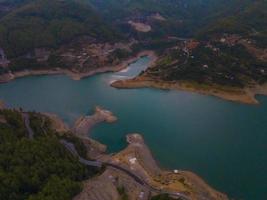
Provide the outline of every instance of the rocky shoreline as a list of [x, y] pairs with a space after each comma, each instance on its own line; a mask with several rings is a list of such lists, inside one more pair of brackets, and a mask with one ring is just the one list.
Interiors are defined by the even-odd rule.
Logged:
[[127, 195], [129, 200], [144, 199], [150, 199], [150, 197], [161, 193], [167, 193], [169, 194], [185, 196], [185, 199], [196, 200], [202, 199], [217, 200], [228, 200], [227, 196], [213, 189], [200, 178], [196, 175], [190, 172], [177, 170], [171, 171], [163, 170], [159, 168], [150, 151], [146, 145], [143, 138], [140, 134], [135, 133], [127, 135], [128, 146], [123, 150], [110, 157], [106, 157], [101, 161], [109, 162], [133, 172], [150, 186], [149, 188], [145, 185], [139, 183], [128, 175], [119, 170], [115, 169], [111, 167], [107, 167], [103, 174], [99, 176], [84, 182], [83, 191], [74, 198], [74, 200], [117, 200], [120, 195], [117, 188], [121, 188], [123, 187]]
[[95, 109], [94, 114], [89, 116], [82, 116], [76, 120], [75, 124], [72, 130], [77, 135], [81, 137], [87, 137], [90, 131], [96, 124], [104, 122], [109, 123], [113, 123], [117, 121], [117, 117], [113, 115], [113, 113], [98, 106]]
[[136, 55], [129, 58], [121, 62], [119, 65], [102, 67], [97, 69], [90, 70], [87, 72], [76, 72], [71, 70], [59, 68], [52, 69], [32, 70], [27, 70], [16, 72], [11, 72], [4, 74], [0, 75], [0, 83], [5, 83], [11, 81], [15, 79], [24, 77], [28, 76], [49, 75], [59, 75], [63, 74], [68, 76], [72, 79], [75, 80], [79, 80], [92, 76], [96, 74], [108, 72], [117, 72], [122, 70], [128, 67], [128, 65], [137, 60], [141, 57], [146, 56], [148, 56], [155, 60], [156, 56], [153, 51], [142, 51]]
[[204, 86], [193, 84], [189, 82], [168, 82], [159, 80], [155, 80], [147, 77], [140, 76], [132, 79], [124, 80], [119, 80], [112, 83], [111, 86], [117, 88], [121, 89], [142, 88], [154, 88], [166, 90], [179, 90], [192, 92], [201, 94], [205, 95], [209, 95], [221, 98], [222, 99], [235, 102], [247, 104], [253, 104], [251, 105], [259, 104], [258, 100], [254, 97], [257, 95], [267, 95], [267, 84], [263, 85], [257, 85], [253, 87], [241, 89], [242, 88], [225, 88], [214, 86]]
[[[191, 200], [197, 200], [202, 198], [212, 200], [228, 200], [227, 196], [217, 191], [212, 188], [200, 178], [192, 172], [176, 170], [170, 171], [160, 169], [153, 157], [142, 136], [136, 133], [127, 135], [126, 138], [128, 145], [124, 150], [111, 155], [109, 155], [105, 152], [106, 148], [103, 144], [91, 139], [87, 132], [94, 126], [100, 123], [112, 123], [116, 122], [117, 118], [113, 113], [98, 106], [97, 106], [94, 113], [89, 116], [83, 116], [76, 121], [74, 127], [68, 130], [73, 134], [81, 139], [87, 148], [87, 153], [90, 157], [98, 160], [102, 162], [112, 163], [134, 173], [143, 180], [145, 180], [147, 185], [143, 185], [139, 183], [134, 179], [125, 173], [112, 167], [106, 167], [105, 171], [100, 175], [92, 179], [85, 181], [82, 192], [75, 197], [74, 200], [117, 200], [120, 195], [117, 189], [123, 187], [130, 200], [134, 200], [139, 199], [141, 195], [144, 199], [148, 199], [152, 196], [162, 193], [176, 194], [184, 195]], [[50, 114], [50, 119], [57, 121], [51, 124], [57, 125], [53, 128], [60, 127], [68, 127], [61, 119]], [[152, 194], [151, 192], [151, 188], [154, 188]], [[150, 189], [146, 186], [150, 185]]]
[[[99, 123], [115, 123], [118, 118], [109, 111], [97, 106], [94, 113], [89, 116], [84, 116], [78, 119], [72, 128], [65, 124], [63, 120], [54, 114], [48, 113], [39, 113], [43, 120], [49, 119], [51, 130], [63, 137], [78, 137], [85, 147], [88, 158], [93, 159], [101, 163], [106, 163], [105, 167], [101, 173], [83, 182], [83, 190], [73, 200], [117, 200], [121, 198], [121, 189], [122, 187], [129, 200], [143, 199], [148, 200], [154, 195], [163, 194], [167, 194], [171, 196], [185, 200], [197, 200], [201, 199], [218, 200], [229, 200], [227, 196], [215, 190], [206, 183], [200, 178], [192, 172], [177, 170], [172, 171], [161, 169], [153, 157], [142, 136], [138, 133], [128, 134], [126, 138], [129, 146], [119, 152], [112, 154], [106, 154], [107, 147], [99, 142], [92, 139], [86, 131], [90, 131], [91, 128]], [[5, 118], [0, 117], [0, 122], [5, 123]], [[28, 112], [17, 111], [25, 114]]]

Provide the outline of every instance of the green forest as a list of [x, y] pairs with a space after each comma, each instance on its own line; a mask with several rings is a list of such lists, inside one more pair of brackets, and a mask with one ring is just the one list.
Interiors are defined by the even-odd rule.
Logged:
[[[31, 126], [35, 133], [34, 139], [30, 140], [27, 136], [27, 131], [24, 124], [21, 112], [14, 110], [1, 110], [0, 114], [0, 189], [1, 199], [10, 200], [20, 200], [24, 199], [33, 200], [66, 200], [70, 199], [81, 191], [82, 187], [81, 181], [87, 179], [97, 173], [97, 169], [92, 169], [80, 164], [76, 158], [71, 155], [59, 141], [60, 137], [57, 133], [50, 129], [49, 120], [42, 121], [43, 117], [36, 113], [31, 113]], [[69, 137], [72, 141], [76, 141], [76, 146], [82, 153], [84, 150], [82, 144], [77, 138], [73, 139]]]
[[39, 47], [50, 47], [54, 48], [79, 36], [86, 35], [96, 38], [99, 40], [115, 40], [118, 36], [99, 16], [90, 6], [89, 4], [84, 1], [78, 0], [53, 1], [47, 0], [36, 0], [21, 6], [6, 15], [0, 19], [0, 45], [5, 51], [9, 58], [16, 57], [25, 54], [34, 48]]

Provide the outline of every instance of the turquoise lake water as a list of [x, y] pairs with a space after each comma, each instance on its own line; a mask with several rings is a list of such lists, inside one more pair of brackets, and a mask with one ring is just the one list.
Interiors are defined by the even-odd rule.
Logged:
[[142, 133], [154, 156], [162, 167], [170, 169], [181, 169], [193, 171], [203, 178], [213, 187], [237, 200], [267, 200], [267, 98], [260, 96], [261, 105], [247, 105], [229, 102], [213, 97], [186, 92], [176, 91], [165, 91], [153, 89], [144, 89], [120, 90], [110, 87], [109, 83], [115, 79], [131, 77], [136, 75], [148, 65], [149, 58], [145, 57], [140, 59], [135, 63], [131, 64], [129, 70], [124, 72], [101, 74], [79, 81], [75, 81], [63, 75], [51, 76], [38, 76], [21, 78], [0, 86], [0, 98], [7, 102], [9, 107], [21, 107], [27, 110], [32, 110], [56, 113], [68, 123], [73, 123], [76, 118], [83, 114], [90, 114], [95, 106], [99, 105], [113, 112], [120, 119], [114, 124], [100, 124], [92, 131], [92, 137], [107, 145], [110, 152], [117, 152], [126, 146], [125, 134], [135, 132]]

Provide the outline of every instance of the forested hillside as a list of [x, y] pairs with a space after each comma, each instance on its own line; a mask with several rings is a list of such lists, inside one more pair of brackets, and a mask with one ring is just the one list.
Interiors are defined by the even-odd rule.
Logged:
[[37, 0], [33, 1], [27, 1], [23, 3], [20, 1], [15, 1], [20, 3], [18, 7], [0, 19], [0, 47], [3, 48], [8, 57], [15, 57], [26, 53], [36, 47], [57, 47], [65, 42], [68, 42], [72, 39], [78, 36], [87, 35], [98, 39], [99, 40], [114, 40], [118, 36], [102, 21], [100, 16], [94, 11], [86, 1], [78, 0], [56, 0], [52, 1], [48, 0]]
[[[179, 34], [185, 36], [192, 36], [201, 29], [206, 26], [213, 23], [217, 23], [217, 20], [219, 20], [229, 16], [234, 15], [239, 12], [241, 12], [253, 3], [259, 1], [247, 0], [179, 0], [136, 0], [132, 1], [126, 0], [119, 1], [113, 0], [90, 0], [91, 4], [95, 6], [96, 9], [108, 20], [113, 22], [124, 19], [128, 19], [132, 16], [137, 16], [143, 18], [140, 16], [146, 16], [155, 13], [159, 13], [166, 19], [165, 23], [169, 23], [173, 26], [179, 26], [177, 27], [172, 27], [174, 32], [169, 32], [167, 33]], [[160, 25], [164, 26], [164, 22]], [[256, 10], [252, 11], [256, 13]]]
[[[138, 0], [132, 1], [124, 0], [120, 1], [112, 0], [57, 0], [53, 1], [45, 0], [0, 0], [0, 10], [2, 17], [0, 20], [0, 48], [4, 48], [5, 54], [9, 57], [15, 57], [26, 53], [36, 47], [57, 47], [61, 44], [68, 42], [72, 39], [82, 35], [88, 35], [93, 37], [100, 41], [113, 41], [119, 38], [117, 32], [124, 32], [124, 34], [132, 37], [136, 37], [135, 33], [129, 35], [130, 29], [125, 27], [125, 22], [127, 25], [128, 20], [135, 20], [152, 25], [152, 31], [143, 35], [152, 38], [159, 38], [167, 36], [165, 35], [176, 36], [191, 37], [195, 35], [226, 31], [230, 32], [257, 33], [254, 37], [265, 38], [266, 32], [264, 29], [266, 26], [266, 1], [262, 0], [253, 1], [249, 0], [242, 1], [238, 0], [231, 1], [213, 0]], [[158, 12], [164, 20], [152, 20], [151, 16]], [[140, 39], [145, 38], [141, 35]]]
[[204, 36], [211, 35], [218, 33], [222, 33], [239, 34], [246, 37], [249, 37], [258, 41], [258, 44], [266, 47], [267, 43], [267, 1], [263, 0], [257, 0], [249, 3], [245, 2], [242, 7], [241, 7], [235, 12], [231, 12], [227, 14], [229, 15], [224, 14], [214, 23], [208, 25], [206, 29], [203, 29], [201, 34]]
[[[203, 24], [203, 27], [198, 29], [192, 36], [192, 39], [179, 42], [172, 48], [166, 50], [155, 67], [147, 70], [147, 75], [157, 80], [170, 81], [184, 81], [196, 84], [212, 85], [241, 88], [253, 85], [266, 83], [267, 79], [267, 58], [266, 53], [267, 39], [267, 1], [263, 0], [249, 1], [251, 0], [242, 1], [236, 0], [223, 4], [223, 1], [213, 1], [221, 4], [221, 8], [209, 1], [204, 1], [194, 4], [193, 1], [188, 1], [188, 9], [195, 7], [201, 9], [203, 5], [203, 11], [198, 11], [193, 15], [203, 16], [203, 19], [196, 19], [200, 25]], [[207, 15], [203, 15], [206, 11]]]
[[[1, 199], [6, 200], [20, 200], [24, 199], [35, 200], [70, 200], [75, 195], [80, 192], [82, 188], [81, 181], [87, 179], [98, 171], [91, 169], [79, 163], [77, 159], [59, 142], [60, 135], [51, 129], [49, 119], [42, 115], [37, 113], [28, 113], [30, 120], [30, 125], [34, 132], [33, 139], [29, 138], [29, 133], [25, 126], [23, 116], [21, 112], [16, 110], [9, 110], [0, 110], [0, 189]], [[77, 138], [69, 138], [76, 142], [76, 144], [81, 154], [83, 148], [82, 144]]]
[[[195, 80], [209, 82], [213, 79], [221, 84], [242, 86], [249, 82], [254, 81], [262, 83], [266, 81], [266, 55], [265, 50], [267, 43], [267, 0], [123, 0], [56, 0], [52, 1], [46, 0], [0, 0], [0, 5], [3, 11], [0, 20], [0, 59], [0, 64], [6, 68], [0, 68], [0, 73], [4, 74], [10, 71], [20, 71], [26, 69], [47, 69], [62, 68], [80, 72], [87, 72], [103, 65], [118, 64], [121, 59], [115, 52], [123, 52], [124, 58], [144, 49], [154, 49], [161, 55], [171, 58], [160, 75], [173, 80], [187, 79], [193, 76]], [[176, 42], [181, 38], [190, 38], [198, 41], [197, 47], [190, 50], [190, 54], [185, 65], [179, 68], [168, 68], [169, 64], [179, 59], [184, 50], [179, 50], [175, 56], [168, 56], [169, 52], [168, 48], [172, 48], [176, 46], [182, 47], [182, 44]], [[81, 36], [86, 36], [86, 39], [78, 40]], [[124, 42], [124, 44], [113, 45], [120, 42]], [[203, 69], [206, 64], [209, 68]], [[35, 49], [37, 48], [49, 48], [47, 49]], [[193, 66], [194, 72], [190, 71]]]

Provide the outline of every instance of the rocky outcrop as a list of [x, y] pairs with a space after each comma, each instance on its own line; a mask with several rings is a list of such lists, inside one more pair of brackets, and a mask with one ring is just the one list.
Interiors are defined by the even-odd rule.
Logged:
[[[106, 145], [104, 145], [95, 140], [92, 139], [86, 136], [87, 137], [80, 137], [87, 150], [87, 156], [92, 159], [96, 159], [103, 155], [106, 151], [107, 148]], [[51, 128], [59, 134], [61, 135], [68, 134], [73, 134], [70, 127], [59, 117], [55, 114], [49, 113], [42, 113], [42, 114], [50, 119], [51, 124]]]
[[117, 119], [110, 111], [102, 109], [102, 108], [98, 106], [95, 108], [95, 112], [93, 115], [89, 116], [83, 116], [78, 119], [75, 123], [73, 130], [74, 133], [79, 136], [87, 136], [88, 132], [89, 133], [93, 126], [94, 126], [99, 123], [103, 122], [112, 123], [113, 123], [118, 120]]

